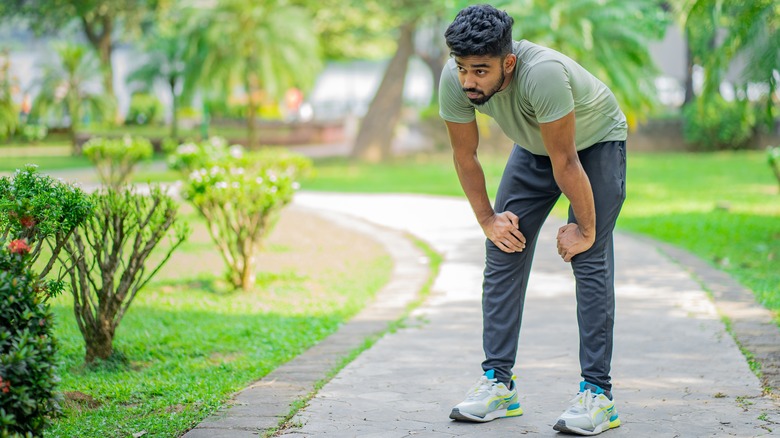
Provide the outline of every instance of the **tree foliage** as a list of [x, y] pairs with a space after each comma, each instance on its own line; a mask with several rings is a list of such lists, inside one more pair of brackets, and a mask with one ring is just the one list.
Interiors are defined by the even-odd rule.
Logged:
[[657, 102], [654, 80], [658, 72], [649, 54], [647, 42], [662, 39], [670, 19], [661, 7], [660, 0], [642, 0], [630, 1], [614, 0], [540, 1], [526, 0], [516, 1], [502, 0], [494, 4], [498, 8], [505, 9], [515, 20], [515, 39], [525, 39], [552, 48], [574, 59], [610, 87], [627, 117], [630, 126], [634, 126], [651, 112]]
[[174, 139], [178, 138], [178, 109], [192, 99], [197, 90], [205, 59], [210, 49], [198, 35], [204, 30], [199, 28], [194, 11], [192, 8], [174, 9], [167, 14], [162, 14], [150, 31], [145, 34], [141, 42], [144, 53], [144, 62], [128, 76], [127, 81], [131, 87], [152, 93], [155, 83], [164, 83], [171, 97], [171, 128], [170, 137]]
[[0, 52], [0, 141], [4, 140], [14, 134], [19, 124], [19, 118], [17, 112], [16, 106], [13, 101], [12, 94], [12, 79], [10, 73], [10, 59], [9, 52]]
[[94, 118], [101, 118], [106, 112], [109, 105], [104, 96], [90, 88], [89, 84], [95, 78], [99, 71], [96, 60], [90, 51], [86, 46], [74, 44], [60, 44], [56, 46], [57, 61], [50, 61], [43, 66], [43, 75], [37, 84], [40, 88], [33, 105], [31, 116], [35, 118], [42, 119], [54, 116], [70, 121], [66, 126], [73, 146], [74, 155], [80, 154], [80, 146], [77, 141], [76, 135], [81, 127], [83, 119], [87, 116]]
[[[703, 132], [703, 136], [688, 137], [705, 147], [732, 148], [747, 145], [747, 140], [753, 136], [763, 122], [770, 130], [774, 128], [777, 113], [778, 67], [780, 63], [780, 6], [772, 0], [752, 0], [736, 2], [725, 2], [717, 0], [676, 0], [671, 3], [683, 27], [691, 54], [691, 63], [700, 66], [703, 72], [703, 81], [701, 91], [687, 103], [684, 113], [687, 132]], [[748, 91], [751, 82], [767, 85], [767, 90], [758, 97], [749, 98]], [[740, 59], [745, 66], [739, 74], [726, 80], [729, 71]], [[730, 84], [729, 100], [725, 100], [721, 92]], [[727, 129], [736, 127], [735, 121], [741, 121], [740, 129]], [[763, 111], [755, 113], [758, 105], [763, 105]], [[713, 138], [718, 138], [718, 142], [706, 141]], [[716, 106], [720, 111], [711, 111]]]
[[201, 85], [208, 90], [219, 90], [224, 98], [228, 98], [235, 87], [243, 88], [246, 98], [246, 119], [250, 147], [257, 143], [255, 136], [255, 119], [263, 99], [281, 99], [287, 89], [293, 87], [309, 89], [321, 67], [319, 44], [308, 12], [303, 8], [291, 5], [281, 0], [273, 0], [260, 3], [248, 2], [241, 0], [223, 0], [211, 7], [195, 10], [197, 27], [203, 31], [194, 36], [193, 47], [207, 47], [201, 71]]
[[113, 81], [112, 53], [118, 38], [139, 34], [142, 26], [157, 10], [166, 8], [172, 0], [4, 0], [0, 5], [0, 17], [25, 19], [32, 29], [39, 33], [55, 33], [73, 21], [78, 22], [89, 44], [96, 52], [100, 61], [104, 92], [111, 103], [115, 103]]

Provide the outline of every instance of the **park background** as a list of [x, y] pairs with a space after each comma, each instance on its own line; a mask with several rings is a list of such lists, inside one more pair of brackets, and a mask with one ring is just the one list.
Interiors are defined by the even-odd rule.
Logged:
[[[464, 1], [85, 1], [11, 2], [0, 4], [0, 62], [0, 170], [9, 176], [29, 163], [39, 165], [37, 172], [94, 190], [104, 179], [94, 169], [128, 157], [147, 140], [152, 151], [133, 158], [129, 183], [160, 182], [186, 193], [193, 186], [192, 173], [181, 173], [182, 145], [208, 154], [232, 144], [242, 145], [246, 154], [291, 151], [310, 160], [296, 182], [304, 190], [420, 193], [462, 197], [436, 102], [437, 76], [448, 56], [441, 34]], [[757, 0], [734, 4], [712, 1], [629, 2], [588, 0], [492, 2], [515, 17], [516, 35], [569, 54], [613, 88], [630, 120], [628, 198], [618, 227], [681, 246], [735, 277], [755, 293], [757, 301], [776, 313], [780, 305], [780, 179], [777, 124], [780, 5]], [[154, 278], [141, 290], [119, 325], [108, 360], [85, 358], [85, 342], [73, 316], [73, 296], [67, 291], [50, 301], [58, 346], [56, 374], [62, 379], [54, 392], [63, 415], [50, 418], [47, 436], [126, 436], [144, 432], [156, 436], [178, 436], [218, 408], [234, 393], [327, 336], [358, 311], [388, 279], [392, 264], [379, 246], [285, 208], [266, 230], [253, 262], [257, 275], [239, 288], [222, 274], [219, 243], [193, 197], [185, 196], [177, 214], [191, 231]], [[480, 155], [492, 194], [511, 144], [487, 118], [480, 118]], [[93, 148], [124, 143], [121, 153], [99, 159], [82, 153], [91, 140]], [[744, 351], [759, 377], [763, 367]], [[566, 211], [562, 200], [555, 214]]]

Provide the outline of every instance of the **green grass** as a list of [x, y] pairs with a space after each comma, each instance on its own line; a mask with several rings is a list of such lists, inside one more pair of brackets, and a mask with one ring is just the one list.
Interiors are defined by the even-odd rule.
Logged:
[[[73, 316], [71, 296], [59, 296], [53, 304], [61, 365], [59, 390], [67, 396], [64, 414], [45, 433], [51, 437], [125, 437], [145, 431], [147, 436], [179, 436], [214, 411], [235, 393], [331, 334], [346, 320], [360, 310], [371, 296], [388, 281], [392, 266], [391, 258], [383, 253], [364, 259], [348, 259], [322, 269], [309, 268], [309, 274], [288, 269], [259, 272], [256, 291], [250, 292], [228, 292], [218, 277], [209, 273], [192, 273], [191, 260], [212, 257], [210, 262], [201, 261], [218, 273], [222, 265], [201, 229], [200, 237], [179, 248], [187, 258], [166, 267], [158, 280], [140, 293], [119, 326], [114, 344], [122, 360], [90, 369], [84, 368], [84, 345]], [[283, 259], [295, 250], [276, 242], [267, 248]], [[312, 252], [328, 251], [327, 247]]]
[[[780, 312], [780, 194], [764, 152], [730, 152], [703, 154], [680, 153], [642, 154], [628, 152], [628, 196], [618, 223], [620, 229], [641, 233], [686, 249], [732, 274], [743, 284], [754, 291], [759, 302], [775, 312]], [[436, 155], [422, 155], [413, 159], [374, 165], [357, 165], [341, 159], [319, 160], [316, 165], [316, 174], [301, 184], [305, 189], [350, 192], [400, 192], [463, 196], [448, 154]], [[495, 193], [506, 157], [501, 154], [481, 156], [489, 193]], [[562, 198], [554, 212], [563, 215], [567, 205]]]

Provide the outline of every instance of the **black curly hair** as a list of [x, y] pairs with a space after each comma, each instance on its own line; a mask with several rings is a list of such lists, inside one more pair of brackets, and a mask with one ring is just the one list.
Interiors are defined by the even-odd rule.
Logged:
[[451, 55], [456, 57], [475, 56], [496, 56], [503, 57], [512, 52], [512, 28], [514, 21], [505, 11], [500, 11], [490, 5], [484, 4], [470, 6], [460, 11], [445, 32], [444, 36]]

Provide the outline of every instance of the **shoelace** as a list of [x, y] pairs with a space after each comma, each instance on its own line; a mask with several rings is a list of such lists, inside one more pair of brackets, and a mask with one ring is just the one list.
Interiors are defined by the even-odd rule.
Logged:
[[574, 411], [577, 406], [582, 406], [585, 412], [589, 412], [593, 408], [593, 404], [595, 399], [590, 389], [586, 389], [586, 390], [577, 394], [570, 402], [572, 404], [571, 409]]
[[496, 383], [497, 379], [489, 379], [485, 376], [481, 376], [477, 384], [470, 390], [468, 395], [468, 399], [478, 399], [482, 397], [484, 393], [489, 392]]

